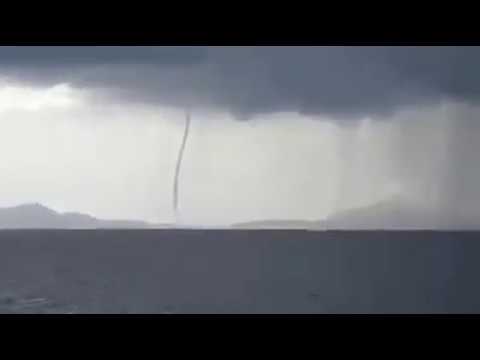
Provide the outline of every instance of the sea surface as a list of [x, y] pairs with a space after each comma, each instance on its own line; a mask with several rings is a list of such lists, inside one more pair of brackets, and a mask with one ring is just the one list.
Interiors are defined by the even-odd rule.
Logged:
[[0, 313], [105, 314], [113, 313], [224, 314], [275, 313], [480, 313], [480, 232], [378, 231], [324, 232], [268, 230], [6, 230], [0, 232]]

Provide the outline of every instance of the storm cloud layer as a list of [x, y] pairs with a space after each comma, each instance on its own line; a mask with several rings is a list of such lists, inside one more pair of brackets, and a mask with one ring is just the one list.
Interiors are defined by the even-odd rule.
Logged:
[[477, 70], [480, 59], [480, 49], [476, 47], [0, 47], [0, 72], [29, 82], [54, 84], [60, 81], [79, 87], [96, 88], [107, 97], [166, 105], [208, 107], [230, 112], [238, 119], [248, 119], [255, 115], [283, 111], [290, 111], [308, 114], [325, 114], [338, 119], [356, 119], [366, 116], [386, 116], [403, 107], [434, 104], [447, 100], [476, 103], [480, 95], [480, 75]]

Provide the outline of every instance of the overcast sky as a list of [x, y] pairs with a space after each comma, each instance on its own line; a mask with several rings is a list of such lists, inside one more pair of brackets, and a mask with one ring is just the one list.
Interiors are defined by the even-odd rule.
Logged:
[[479, 49], [475, 47], [267, 47], [248, 48], [228, 47], [0, 47], [0, 206], [39, 201], [56, 209], [86, 212], [99, 217], [141, 219], [164, 222], [174, 221], [171, 207], [173, 171], [182, 133], [185, 108], [190, 108], [193, 115], [192, 129], [183, 164], [180, 193], [181, 222], [216, 225], [262, 218], [320, 219], [337, 210], [373, 203], [398, 193], [453, 212], [466, 211], [472, 216], [480, 215], [478, 140], [478, 103], [480, 92]]

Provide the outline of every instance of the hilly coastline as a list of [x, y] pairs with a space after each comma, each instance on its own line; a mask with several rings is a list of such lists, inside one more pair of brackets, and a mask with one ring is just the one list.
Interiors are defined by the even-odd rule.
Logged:
[[99, 219], [89, 215], [75, 212], [69, 212], [61, 213], [37, 203], [33, 203], [10, 207], [0, 208], [0, 229], [143, 229], [168, 227], [168, 225], [153, 224], [141, 221], [129, 220], [111, 220]]

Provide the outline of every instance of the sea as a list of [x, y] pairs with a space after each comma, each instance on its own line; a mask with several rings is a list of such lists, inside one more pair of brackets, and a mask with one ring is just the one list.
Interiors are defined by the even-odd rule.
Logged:
[[480, 313], [480, 232], [398, 231], [314, 231], [292, 230], [4, 230], [0, 231], [0, 314], [295, 314], [345, 314]]

